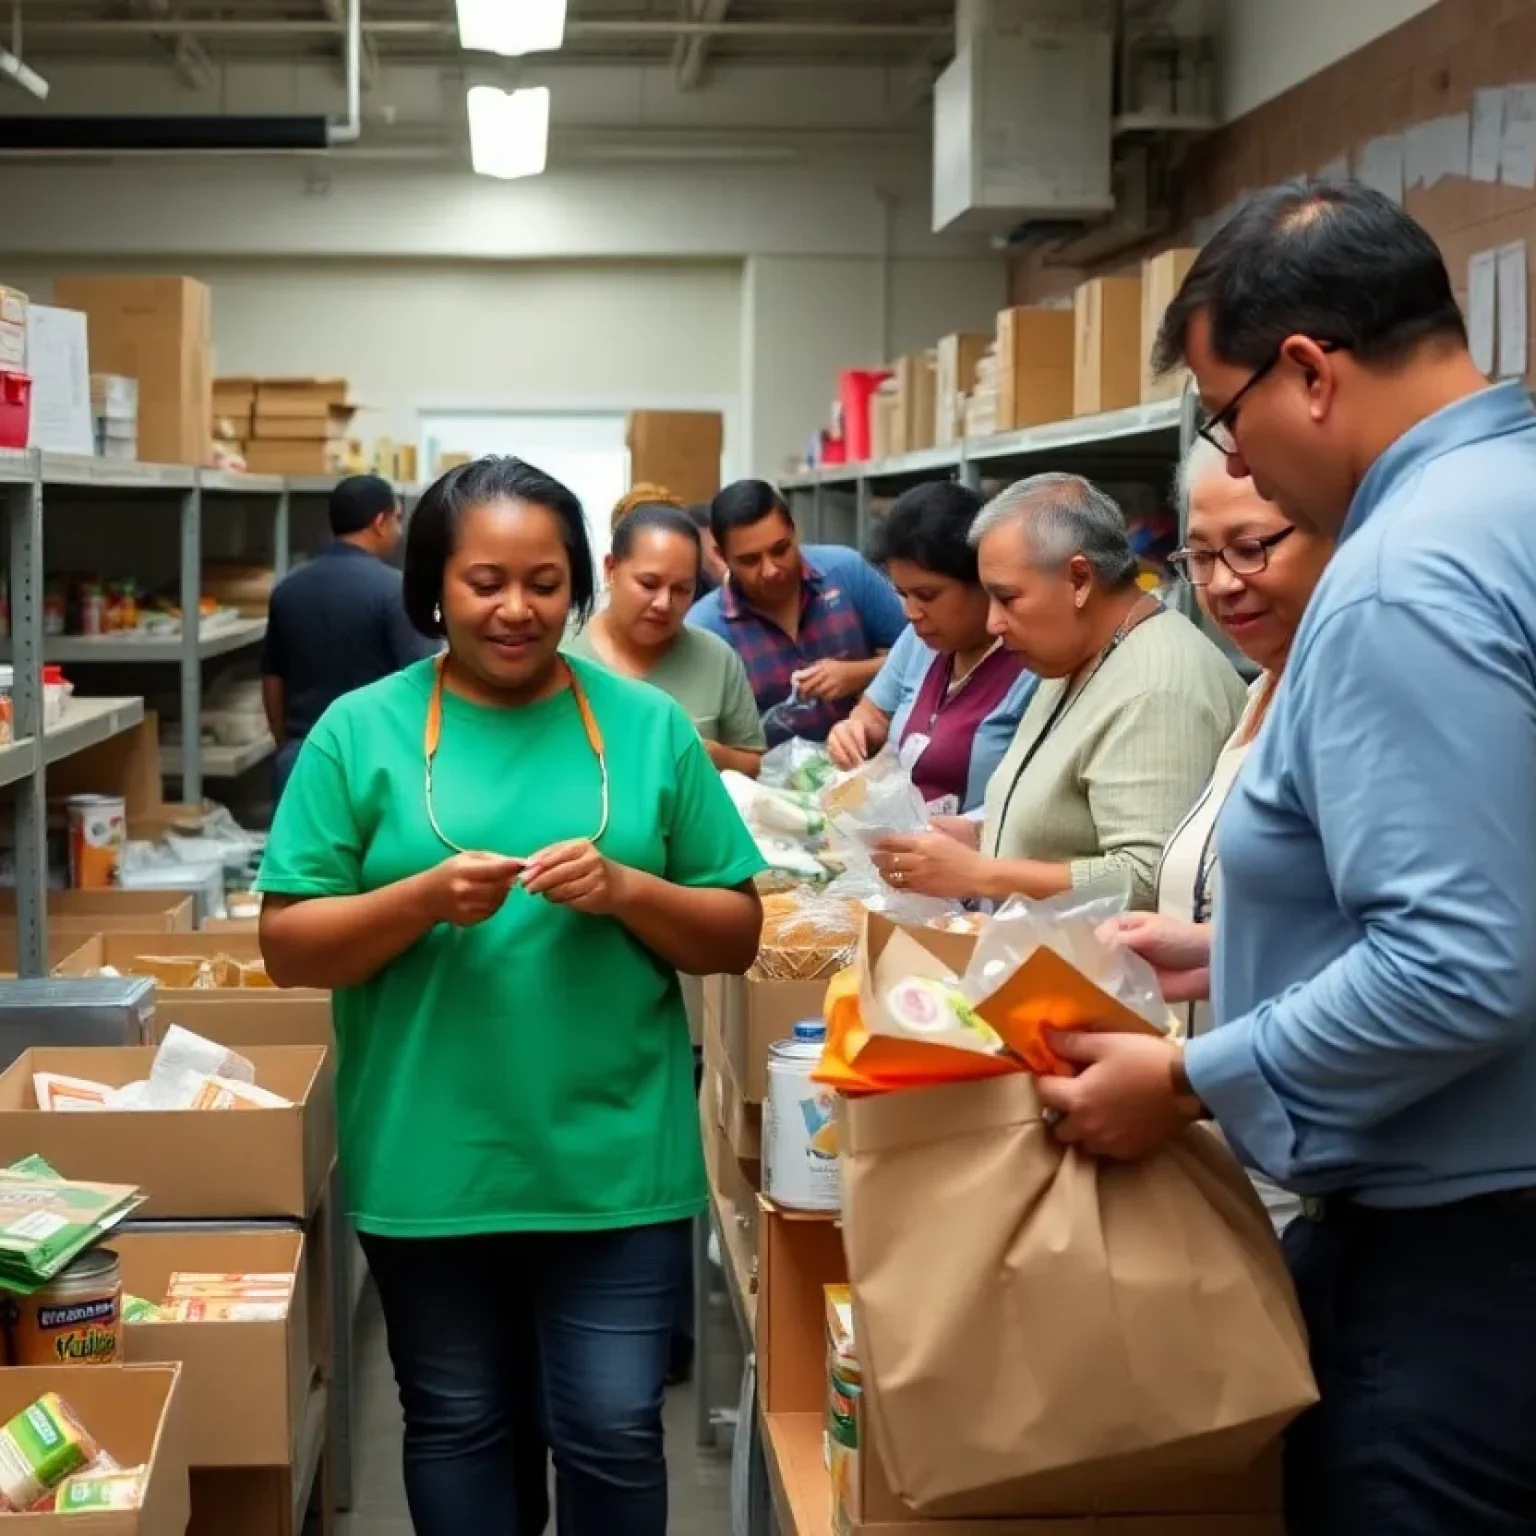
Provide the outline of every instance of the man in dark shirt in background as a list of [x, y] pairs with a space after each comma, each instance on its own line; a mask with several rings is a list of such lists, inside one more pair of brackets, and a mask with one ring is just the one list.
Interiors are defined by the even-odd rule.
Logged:
[[436, 647], [415, 633], [403, 613], [400, 573], [387, 563], [402, 535], [402, 513], [394, 489], [379, 476], [344, 478], [330, 494], [329, 515], [334, 540], [312, 560], [285, 577], [274, 589], [262, 657], [263, 704], [278, 749], [274, 774], [274, 798], [280, 798], [305, 736], [332, 702], [344, 694], [379, 679], [431, 653]]

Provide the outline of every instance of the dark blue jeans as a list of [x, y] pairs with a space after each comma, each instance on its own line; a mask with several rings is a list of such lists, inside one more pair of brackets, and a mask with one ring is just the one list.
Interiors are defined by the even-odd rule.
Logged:
[[390, 1352], [405, 1417], [404, 1467], [407, 1496], [416, 1536], [537, 1536], [547, 1522], [546, 1447], [554, 1454], [558, 1536], [665, 1536], [668, 1504], [661, 1414], [675, 1296], [690, 1251], [688, 1222], [589, 1233], [540, 1233], [433, 1239], [361, 1238], [380, 1293]]
[[1426, 1210], [1384, 1211], [1335, 1204], [1321, 1221], [1298, 1218], [1283, 1240], [1308, 1325], [1322, 1402], [1294, 1425], [1286, 1444], [1286, 1511], [1289, 1536], [1525, 1536], [1536, 1530], [1536, 1198], [1490, 1196]]

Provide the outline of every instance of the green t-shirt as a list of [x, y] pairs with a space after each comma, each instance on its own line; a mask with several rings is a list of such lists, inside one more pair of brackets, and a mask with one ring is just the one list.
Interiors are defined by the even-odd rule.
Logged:
[[[766, 750], [766, 738], [748, 676], [740, 657], [717, 635], [686, 625], [659, 663], [645, 676], [645, 682], [669, 695], [688, 714], [702, 739], [730, 748], [752, 751]], [[589, 627], [569, 636], [564, 648], [570, 654], [604, 665], [591, 639]]]
[[[686, 1218], [703, 1209], [704, 1183], [688, 1029], [678, 976], [615, 920], [584, 915], [515, 889], [496, 916], [471, 928], [440, 924], [367, 983], [334, 994], [339, 1134], [352, 1214], [362, 1231], [420, 1238], [525, 1230], [596, 1230]], [[341, 698], [307, 736], [279, 806], [262, 862], [259, 889], [294, 896], [348, 895], [387, 886], [451, 856], [429, 827], [424, 800], [423, 732], [434, 671], [430, 659]], [[576, 661], [603, 737], [610, 769], [611, 821], [599, 848], [616, 861], [690, 887], [731, 887], [748, 880], [763, 867], [756, 847], [684, 713], [661, 692]], [[465, 847], [525, 857], [555, 842], [594, 835], [600, 817], [601, 777], [569, 690], [529, 707], [494, 709], [446, 694], [433, 802], [444, 833]]]

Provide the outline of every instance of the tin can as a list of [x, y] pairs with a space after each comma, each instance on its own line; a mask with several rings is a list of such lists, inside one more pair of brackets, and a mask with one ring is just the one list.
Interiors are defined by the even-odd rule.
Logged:
[[105, 603], [104, 594], [99, 584], [87, 583], [82, 585], [79, 596], [80, 633], [85, 636], [99, 636], [105, 632]]
[[120, 1260], [111, 1249], [97, 1248], [76, 1259], [50, 1283], [26, 1297], [16, 1296], [10, 1300], [9, 1363], [15, 1366], [97, 1365], [118, 1363], [122, 1344], [122, 1288]]
[[765, 1191], [772, 1200], [791, 1209], [839, 1211], [840, 1196], [835, 1093], [812, 1081], [811, 1074], [821, 1055], [826, 1031], [820, 1020], [795, 1024], [792, 1038], [770, 1046], [767, 1068], [768, 1087], [764, 1111], [764, 1155]]
[[124, 797], [96, 794], [70, 796], [66, 802], [69, 885], [77, 889], [96, 889], [113, 887], [118, 884], [122, 851], [126, 838], [126, 813]]

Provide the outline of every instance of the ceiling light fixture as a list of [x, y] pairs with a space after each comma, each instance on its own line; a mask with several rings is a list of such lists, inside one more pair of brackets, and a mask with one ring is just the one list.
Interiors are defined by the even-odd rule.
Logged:
[[476, 86], [467, 93], [467, 105], [473, 170], [478, 174], [504, 179], [514, 179], [541, 174], [546, 167], [551, 93], [547, 87], [524, 88], [508, 93], [491, 86]]
[[456, 0], [460, 44], [465, 50], [511, 56], [560, 50], [564, 42], [567, 0]]

